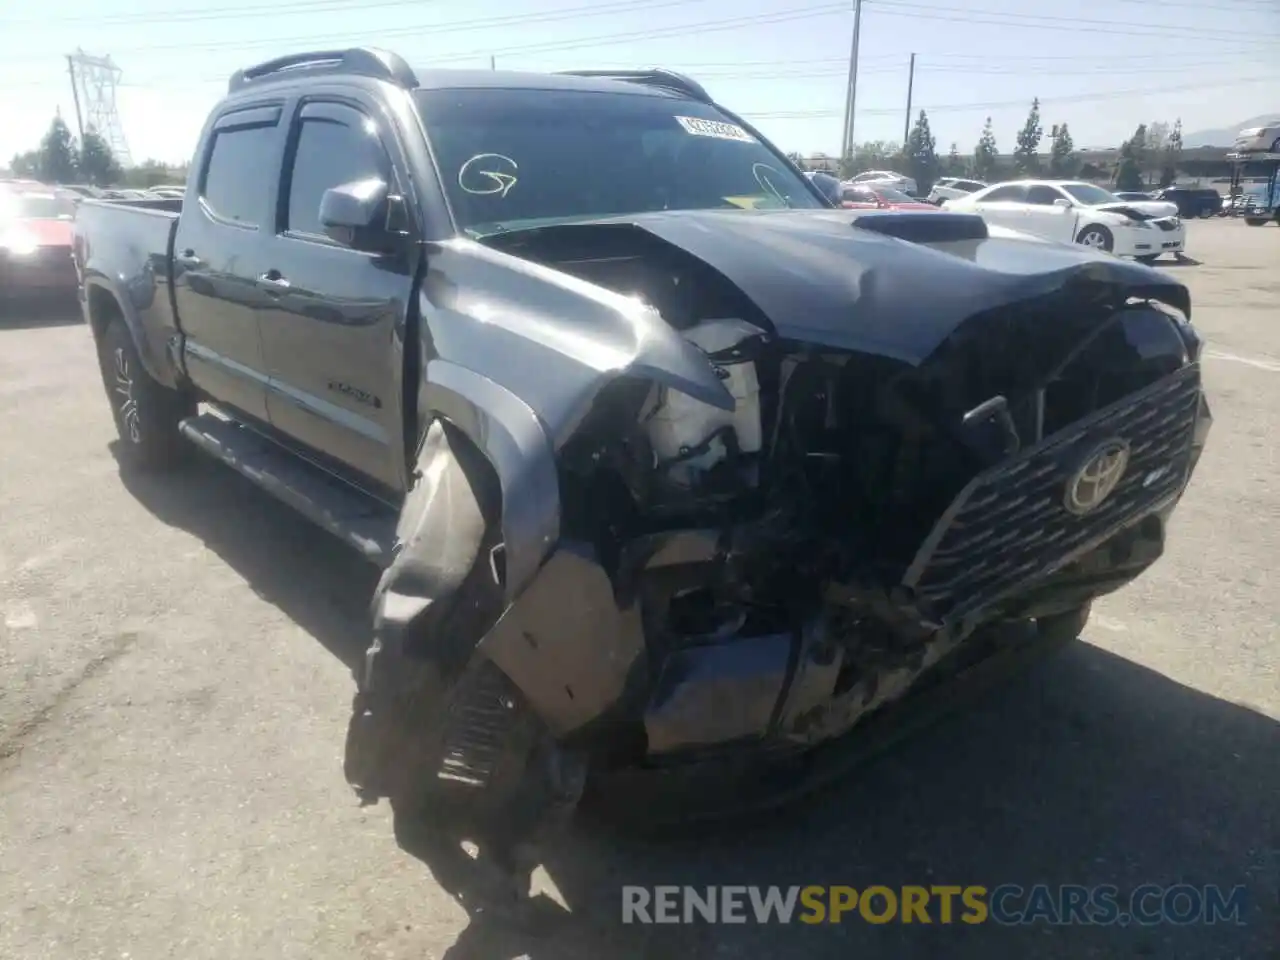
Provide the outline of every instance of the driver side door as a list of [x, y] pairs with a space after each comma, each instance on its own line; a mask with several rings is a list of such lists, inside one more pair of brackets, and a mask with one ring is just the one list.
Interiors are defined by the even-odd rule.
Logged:
[[271, 425], [321, 460], [368, 478], [371, 492], [397, 492], [402, 485], [396, 446], [402, 444], [400, 384], [404, 323], [413, 289], [414, 245], [408, 238], [400, 253], [378, 253], [355, 249], [328, 236], [319, 221], [321, 199], [327, 189], [376, 177], [386, 183], [391, 194], [399, 194], [402, 178], [393, 159], [393, 134], [377, 120], [374, 105], [361, 106], [347, 98], [315, 96], [299, 101], [292, 116], [284, 156], [274, 234], [267, 245], [259, 281], [265, 295], [259, 312], [262, 347], [270, 378], [267, 402]]

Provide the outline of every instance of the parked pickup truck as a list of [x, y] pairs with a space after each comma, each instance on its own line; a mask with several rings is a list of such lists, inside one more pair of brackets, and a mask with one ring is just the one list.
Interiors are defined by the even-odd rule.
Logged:
[[222, 460], [383, 567], [347, 748], [347, 775], [367, 796], [435, 805], [508, 830], [493, 848], [514, 850], [593, 789], [653, 817], [714, 815], [739, 802], [775, 802], [842, 770], [863, 732], [888, 731], [984, 666], [1039, 654], [1081, 633], [1093, 598], [1127, 584], [1161, 556], [1168, 518], [1188, 484], [1209, 427], [1187, 290], [1169, 275], [1097, 251], [1035, 240], [958, 213], [851, 212], [833, 207], [775, 146], [686, 77], [664, 71], [555, 74], [414, 70], [392, 53], [357, 49], [292, 56], [238, 72], [204, 128], [180, 211], [85, 200], [75, 223], [82, 294], [127, 467], [169, 469], [195, 448]]

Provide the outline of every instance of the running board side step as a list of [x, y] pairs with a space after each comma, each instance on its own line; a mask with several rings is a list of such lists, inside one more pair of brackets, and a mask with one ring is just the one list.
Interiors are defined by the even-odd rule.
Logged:
[[211, 411], [184, 419], [180, 425], [180, 432], [198, 447], [244, 476], [256, 485], [357, 550], [373, 563], [384, 568], [390, 564], [397, 517], [390, 508], [281, 447], [252, 429]]

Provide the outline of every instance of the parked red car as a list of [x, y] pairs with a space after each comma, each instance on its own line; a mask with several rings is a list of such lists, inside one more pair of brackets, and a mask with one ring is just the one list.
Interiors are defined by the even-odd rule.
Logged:
[[873, 187], [857, 184], [844, 184], [841, 191], [842, 207], [850, 209], [909, 210], [924, 210], [937, 212], [937, 207], [924, 201], [913, 198], [902, 192], [888, 187]]
[[43, 297], [75, 294], [77, 277], [72, 257], [73, 223], [76, 207], [74, 198], [65, 192], [46, 187], [14, 189], [8, 184], [9, 189], [0, 191], [0, 299], [6, 303], [39, 299]]

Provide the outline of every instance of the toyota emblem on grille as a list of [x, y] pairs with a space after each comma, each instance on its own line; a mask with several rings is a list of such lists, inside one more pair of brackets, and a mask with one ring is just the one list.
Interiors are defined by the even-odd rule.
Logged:
[[1121, 438], [1112, 438], [1100, 444], [1089, 452], [1067, 482], [1064, 498], [1064, 505], [1069, 512], [1079, 515], [1087, 514], [1097, 508], [1115, 489], [1125, 474], [1130, 458], [1129, 444]]

